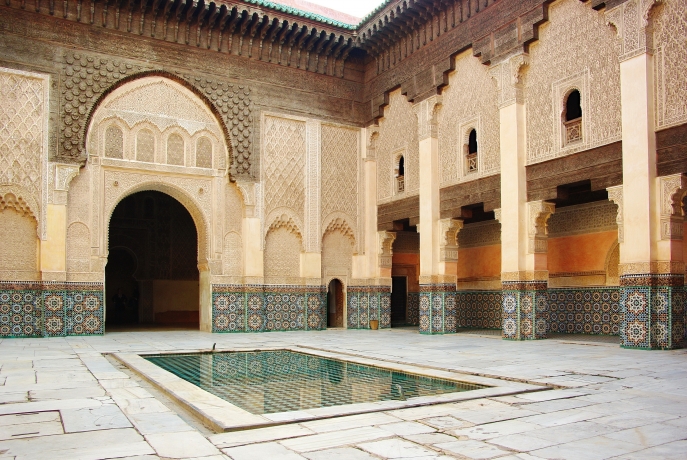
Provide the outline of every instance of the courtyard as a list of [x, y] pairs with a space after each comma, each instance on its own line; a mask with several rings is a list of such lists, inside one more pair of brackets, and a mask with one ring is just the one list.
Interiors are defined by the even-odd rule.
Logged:
[[[687, 350], [656, 352], [623, 349], [606, 340], [570, 335], [539, 341], [503, 341], [499, 335], [461, 332], [457, 334], [428, 336], [406, 328], [374, 331], [333, 329], [309, 332], [278, 332], [266, 334], [213, 334], [188, 330], [142, 330], [131, 332], [109, 332], [105, 336], [1, 340], [0, 345], [0, 458], [33, 459], [177, 458], [214, 460], [219, 459], [422, 459], [542, 459], [682, 459], [687, 443]], [[389, 362], [537, 386], [539, 391], [322, 419], [249, 430], [216, 433], [174, 400], [113, 358], [112, 353], [150, 353], [208, 351], [215, 343], [216, 350], [294, 347]]]

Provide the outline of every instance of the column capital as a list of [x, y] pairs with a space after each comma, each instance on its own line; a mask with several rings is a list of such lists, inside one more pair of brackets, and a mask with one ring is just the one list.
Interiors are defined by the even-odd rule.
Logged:
[[392, 267], [393, 247], [393, 243], [397, 236], [395, 232], [382, 231], [378, 231], [379, 260], [379, 264], [380, 268], [384, 268], [391, 269]]
[[682, 212], [682, 200], [687, 192], [687, 175], [683, 174], [676, 174], [674, 175], [658, 177], [659, 187], [661, 234], [661, 240], [682, 240], [684, 231], [684, 218]]
[[71, 181], [79, 174], [80, 170], [78, 165], [72, 164], [50, 163], [49, 166], [50, 187], [48, 197], [48, 203], [50, 204], [67, 205], [67, 194]]
[[621, 62], [628, 60], [638, 55], [646, 53], [653, 54], [653, 34], [650, 15], [652, 8], [661, 2], [661, 0], [629, 0], [624, 3], [606, 12], [605, 16], [607, 24], [612, 25], [616, 31], [620, 39], [621, 43], [619, 58]]
[[428, 138], [438, 138], [438, 124], [437, 115], [442, 103], [442, 95], [436, 95], [415, 104], [413, 108], [418, 118], [418, 130], [419, 142]]
[[379, 137], [379, 126], [371, 126], [367, 128], [366, 145], [366, 152], [365, 161], [376, 161], [376, 151], [377, 141]]
[[614, 202], [618, 207], [618, 209], [616, 218], [616, 222], [618, 226], [618, 242], [623, 244], [624, 238], [623, 211], [623, 185], [618, 185], [620, 186], [609, 187], [606, 189], [608, 193], [608, 200]]
[[458, 242], [457, 237], [464, 224], [462, 219], [453, 219], [449, 218], [440, 220], [441, 230], [440, 253], [440, 262], [458, 262]]
[[495, 81], [497, 85], [499, 108], [506, 107], [515, 103], [524, 103], [524, 96], [522, 80], [522, 74], [523, 68], [529, 65], [529, 55], [526, 53], [519, 53], [503, 60], [496, 64], [491, 65], [489, 71], [491, 76]]
[[547, 223], [549, 218], [555, 211], [555, 204], [544, 201], [536, 201], [532, 202], [528, 202], [528, 252], [531, 254], [547, 252], [547, 240], [548, 232]]

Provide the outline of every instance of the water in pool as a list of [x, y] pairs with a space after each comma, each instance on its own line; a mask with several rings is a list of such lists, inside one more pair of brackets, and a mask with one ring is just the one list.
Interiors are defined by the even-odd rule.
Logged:
[[253, 414], [267, 414], [342, 405], [390, 400], [403, 400], [415, 397], [473, 390], [482, 386], [427, 377], [289, 351], [262, 351], [258, 352], [232, 352], [145, 356], [148, 360], [183, 379]]

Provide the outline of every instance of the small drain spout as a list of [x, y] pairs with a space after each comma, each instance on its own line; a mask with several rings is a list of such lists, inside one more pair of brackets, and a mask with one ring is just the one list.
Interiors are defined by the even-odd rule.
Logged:
[[214, 352], [216, 348], [216, 343], [213, 343], [212, 350]]
[[400, 400], [405, 401], [406, 399], [403, 392], [402, 386], [399, 384], [394, 384], [394, 386], [398, 392], [399, 398]]

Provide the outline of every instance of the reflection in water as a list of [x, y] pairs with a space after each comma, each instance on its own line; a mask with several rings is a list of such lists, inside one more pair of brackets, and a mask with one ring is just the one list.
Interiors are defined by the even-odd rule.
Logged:
[[480, 386], [407, 374], [376, 367], [368, 366], [288, 351], [267, 351], [263, 352], [241, 352], [151, 356], [145, 358], [159, 366], [217, 396], [254, 414], [264, 414], [388, 400], [404, 400], [415, 397], [479, 389]]

